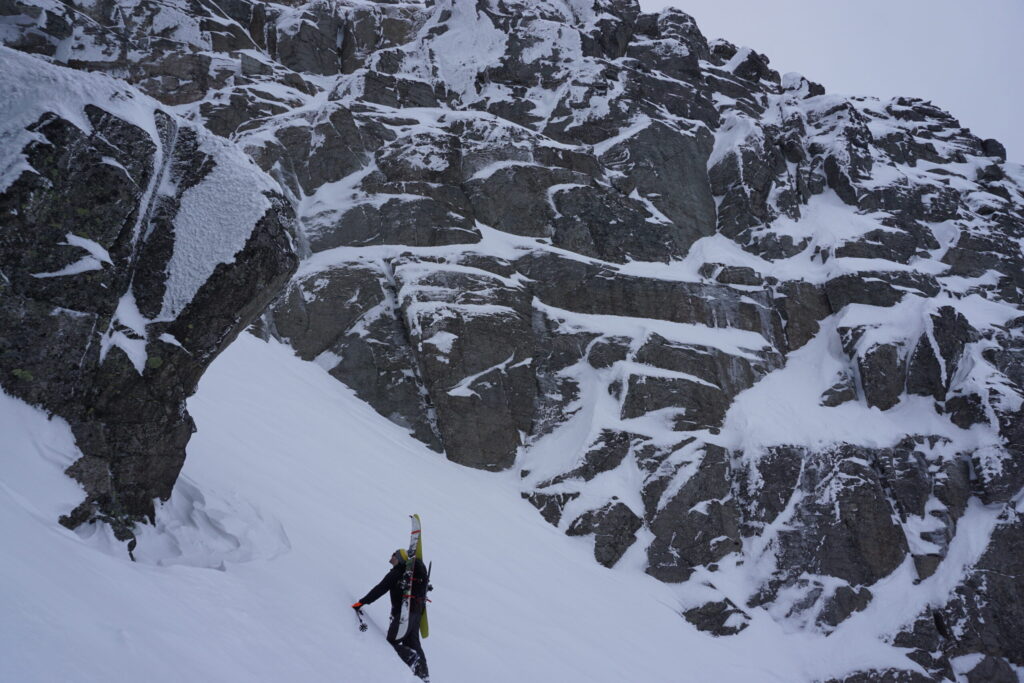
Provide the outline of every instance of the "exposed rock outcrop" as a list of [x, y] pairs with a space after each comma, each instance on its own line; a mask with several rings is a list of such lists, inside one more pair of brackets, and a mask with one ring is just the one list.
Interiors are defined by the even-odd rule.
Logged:
[[[292, 209], [267, 178], [231, 145], [165, 112], [138, 91], [96, 75], [76, 84], [71, 73], [0, 47], [17, 106], [4, 111], [6, 169], [0, 191], [0, 330], [0, 381], [6, 391], [68, 420], [83, 456], [67, 472], [84, 486], [85, 501], [61, 520], [70, 527], [98, 518], [109, 521], [120, 538], [130, 537], [133, 522], [153, 516], [155, 499], [167, 499], [184, 461], [186, 444], [195, 428], [184, 406], [208, 364], [272, 301], [297, 264], [291, 245]], [[32, 81], [52, 84], [53, 91], [41, 91]]]

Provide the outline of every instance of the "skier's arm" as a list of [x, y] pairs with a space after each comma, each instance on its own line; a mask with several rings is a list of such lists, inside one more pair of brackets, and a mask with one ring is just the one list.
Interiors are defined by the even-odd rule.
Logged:
[[397, 563], [388, 573], [379, 584], [369, 591], [359, 602], [363, 604], [370, 604], [388, 592], [401, 579], [404, 572], [404, 565]]

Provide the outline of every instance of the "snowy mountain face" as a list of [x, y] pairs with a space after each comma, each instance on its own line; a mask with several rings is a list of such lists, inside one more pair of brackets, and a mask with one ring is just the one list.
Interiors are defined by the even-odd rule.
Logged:
[[682, 11], [643, 14], [628, 0], [452, 0], [433, 2], [68, 2], [0, 0], [0, 78], [10, 96], [0, 105], [0, 381], [7, 392], [67, 419], [84, 456], [69, 470], [88, 494], [66, 523], [111, 519], [123, 537], [172, 490], [192, 428], [183, 403], [212, 359], [250, 322], [325, 369], [381, 414], [457, 463], [485, 470], [518, 470], [523, 494], [546, 520], [569, 535], [592, 537], [595, 560], [608, 567], [637, 566], [691, 596], [680, 617], [712, 636], [732, 638], [763, 612], [792, 632], [839, 633], [883, 595], [925, 595], [895, 606], [879, 632], [908, 655], [905, 668], [867, 670], [845, 681], [1016, 680], [1024, 661], [1024, 300], [1024, 169], [929, 102], [839, 97], [793, 73], [780, 78], [762, 54], [705, 37]]

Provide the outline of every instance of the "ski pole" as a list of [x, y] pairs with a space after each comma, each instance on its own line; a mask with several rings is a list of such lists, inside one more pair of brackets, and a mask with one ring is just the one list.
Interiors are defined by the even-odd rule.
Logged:
[[364, 622], [362, 613], [360, 608], [356, 608], [355, 611], [357, 615], [357, 618], [359, 622], [359, 628], [360, 632], [366, 632], [368, 629], [368, 625]]

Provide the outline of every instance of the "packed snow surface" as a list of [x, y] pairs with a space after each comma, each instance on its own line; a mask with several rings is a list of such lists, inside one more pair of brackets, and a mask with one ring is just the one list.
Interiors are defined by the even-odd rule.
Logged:
[[174, 319], [191, 301], [220, 263], [233, 263], [235, 254], [243, 249], [256, 224], [271, 206], [264, 193], [273, 189], [271, 183], [259, 173], [250, 160], [226, 141], [206, 140], [206, 151], [210, 152], [217, 163], [212, 172], [183, 194], [179, 211], [174, 220], [174, 244], [172, 256], [167, 267], [168, 274], [161, 318]]
[[[384, 640], [388, 609], [387, 597], [367, 608], [373, 628], [361, 634], [349, 606], [384, 576], [392, 551], [408, 542], [408, 513], [423, 516], [426, 559], [434, 564], [429, 637], [424, 643], [435, 683], [549, 681], [795, 682], [826, 678], [858, 669], [914, 666], [878, 636], [897, 631], [904, 616], [948, 594], [964, 566], [977, 559], [997, 514], [973, 501], [947, 559], [935, 576], [914, 587], [909, 564], [872, 588], [879, 599], [831, 635], [795, 632], [755, 609], [750, 627], [735, 637], [714, 638], [698, 632], [678, 615], [702, 588], [697, 580], [680, 587], [660, 583], [642, 573], [642, 552], [635, 546], [612, 571], [594, 562], [590, 540], [567, 538], [520, 498], [518, 475], [473, 471], [448, 462], [378, 414], [314, 363], [299, 361], [287, 347], [244, 335], [211, 366], [189, 406], [199, 427], [172, 499], [158, 510], [156, 527], [141, 528], [135, 564], [103, 526], [66, 531], [55, 520], [81, 500], [78, 486], [60, 472], [79, 456], [67, 424], [0, 392], [0, 431], [4, 436], [4, 456], [0, 461], [0, 541], [5, 549], [0, 575], [0, 681], [416, 681]], [[738, 602], [746, 591], [746, 568], [737, 565], [707, 578]]]

